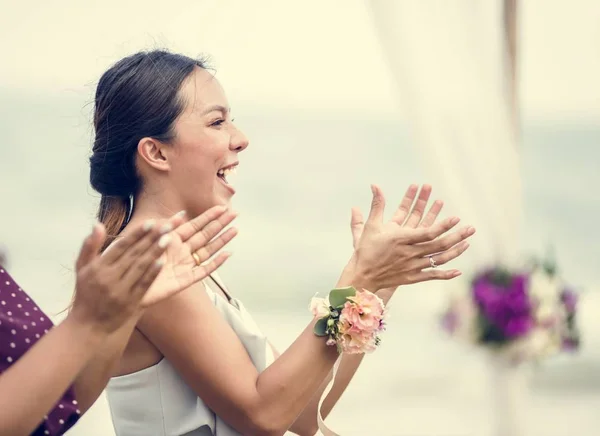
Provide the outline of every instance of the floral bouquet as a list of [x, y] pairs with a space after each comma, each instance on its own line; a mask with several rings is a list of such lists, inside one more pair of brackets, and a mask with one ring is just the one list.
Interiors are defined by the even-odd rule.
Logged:
[[573, 351], [579, 348], [580, 338], [576, 323], [576, 314], [578, 295], [570, 288], [564, 285], [556, 273], [554, 265], [547, 263], [524, 270], [511, 270], [499, 267], [484, 270], [476, 275], [467, 294], [460, 297], [454, 297], [442, 317], [442, 326], [450, 334], [503, 353], [513, 362], [537, 359], [563, 351]]
[[385, 322], [386, 312], [383, 301], [376, 295], [366, 290], [360, 291], [352, 287], [333, 289], [327, 298], [313, 297], [310, 304], [310, 310], [315, 317], [319, 318], [314, 327], [314, 333], [318, 336], [328, 336], [327, 345], [332, 346], [337, 345], [339, 352], [352, 354], [363, 353], [369, 353], [375, 350], [380, 343], [379, 333], [385, 329]]

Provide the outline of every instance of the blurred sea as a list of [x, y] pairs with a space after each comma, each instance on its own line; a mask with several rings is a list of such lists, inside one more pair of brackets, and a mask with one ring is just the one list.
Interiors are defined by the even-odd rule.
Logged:
[[[388, 116], [373, 114], [335, 117], [317, 113], [301, 113], [290, 110], [261, 108], [236, 112], [237, 123], [251, 138], [251, 146], [242, 154], [234, 206], [241, 213], [237, 225], [241, 233], [232, 245], [234, 255], [220, 273], [231, 289], [252, 310], [259, 324], [279, 348], [286, 348], [309, 320], [306, 309], [310, 295], [331, 288], [350, 253], [349, 209], [356, 204], [366, 211], [370, 200], [369, 182], [379, 183], [388, 197], [390, 211], [409, 183], [425, 182], [417, 148], [410, 139], [405, 125]], [[552, 244], [565, 276], [584, 291], [581, 308], [584, 347], [578, 355], [553, 358], [535, 371], [530, 410], [533, 436], [562, 436], [572, 432], [582, 436], [595, 435], [600, 427], [600, 277], [597, 266], [600, 203], [595, 187], [600, 185], [600, 122], [574, 125], [555, 122], [525, 123], [522, 149], [526, 220], [521, 247], [524, 253], [542, 253]], [[0, 166], [1, 208], [0, 243], [8, 250], [10, 272], [48, 314], [56, 314], [68, 304], [72, 288], [72, 265], [82, 239], [92, 227], [98, 196], [89, 188], [87, 158], [91, 143], [90, 108], [78, 92], [34, 96], [19, 90], [0, 90], [0, 130], [2, 137]], [[489, 429], [484, 360], [477, 354], [445, 339], [438, 330], [436, 318], [449, 288], [430, 284], [401, 289], [393, 300], [390, 325], [380, 350], [368, 358], [329, 420], [332, 427], [345, 435], [434, 436], [485, 436]], [[102, 399], [70, 434], [84, 436], [113, 435], [106, 404]]]

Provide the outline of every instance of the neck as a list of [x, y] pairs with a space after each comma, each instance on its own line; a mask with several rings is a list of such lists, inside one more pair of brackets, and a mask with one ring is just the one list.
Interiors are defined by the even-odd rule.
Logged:
[[128, 225], [132, 224], [136, 224], [149, 219], [161, 220], [159, 219], [167, 219], [185, 208], [183, 204], [176, 199], [164, 199], [158, 196], [149, 194], [146, 192], [142, 192], [137, 196], [135, 197], [133, 206], [134, 210]]

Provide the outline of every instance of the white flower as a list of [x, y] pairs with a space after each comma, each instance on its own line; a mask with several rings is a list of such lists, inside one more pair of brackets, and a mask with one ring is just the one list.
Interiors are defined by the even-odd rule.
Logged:
[[550, 302], [544, 301], [536, 308], [535, 313], [535, 318], [537, 323], [540, 324], [551, 322], [557, 318], [557, 312], [558, 306], [557, 302]]
[[329, 308], [330, 306], [328, 298], [320, 298], [315, 296], [311, 299], [309, 308], [314, 317], [322, 318], [328, 316], [330, 312]]
[[545, 357], [557, 353], [560, 349], [560, 338], [554, 329], [548, 329], [538, 328], [533, 330], [529, 336], [529, 345], [532, 357]]
[[534, 270], [529, 278], [528, 293], [539, 302], [542, 306], [548, 303], [554, 304], [558, 300], [560, 292], [562, 288], [560, 281], [557, 276], [551, 276], [541, 269], [539, 268]]

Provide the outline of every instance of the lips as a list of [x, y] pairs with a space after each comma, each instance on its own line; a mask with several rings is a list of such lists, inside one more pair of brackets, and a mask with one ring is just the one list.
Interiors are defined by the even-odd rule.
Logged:
[[227, 178], [235, 174], [239, 162], [236, 162], [225, 166], [221, 168], [217, 171], [217, 177], [230, 193], [233, 194], [235, 193], [235, 190], [231, 184], [231, 180]]
[[219, 177], [225, 184], [229, 184], [227, 177], [231, 175], [235, 174], [237, 167], [238, 163], [236, 163], [222, 168], [217, 171], [217, 177]]

